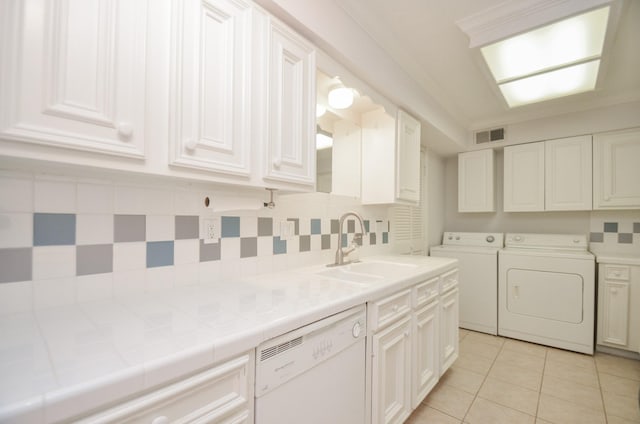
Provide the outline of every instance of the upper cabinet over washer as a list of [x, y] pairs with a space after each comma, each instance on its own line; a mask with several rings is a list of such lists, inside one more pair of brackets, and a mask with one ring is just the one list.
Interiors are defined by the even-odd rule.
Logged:
[[594, 209], [640, 209], [640, 129], [635, 129], [594, 135], [594, 156], [593, 160], [594, 174], [593, 185]]
[[4, 152], [23, 157], [35, 156], [35, 145], [56, 147], [140, 159], [145, 158], [145, 57], [147, 0], [77, 1], [50, 0], [3, 0], [0, 4], [0, 75], [0, 138], [7, 141]]

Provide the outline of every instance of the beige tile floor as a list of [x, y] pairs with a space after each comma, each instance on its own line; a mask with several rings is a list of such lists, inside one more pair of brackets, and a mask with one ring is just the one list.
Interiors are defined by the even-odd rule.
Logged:
[[460, 329], [460, 354], [458, 359], [424, 401], [406, 422], [406, 424], [585, 424], [623, 424], [640, 423], [640, 409], [638, 405], [638, 392], [640, 388], [640, 361], [627, 359], [601, 353], [591, 356]]

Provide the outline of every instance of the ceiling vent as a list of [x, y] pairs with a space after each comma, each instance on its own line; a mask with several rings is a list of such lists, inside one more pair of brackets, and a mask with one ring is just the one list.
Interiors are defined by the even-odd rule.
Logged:
[[475, 144], [479, 144], [491, 142], [505, 141], [505, 127], [500, 127], [502, 128], [497, 128], [479, 131], [475, 133]]

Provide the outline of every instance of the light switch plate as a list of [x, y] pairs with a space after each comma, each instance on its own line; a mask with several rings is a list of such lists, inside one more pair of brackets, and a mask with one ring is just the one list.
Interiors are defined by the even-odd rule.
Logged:
[[280, 239], [283, 240], [288, 240], [292, 239], [295, 234], [295, 223], [292, 221], [281, 221], [280, 226]]

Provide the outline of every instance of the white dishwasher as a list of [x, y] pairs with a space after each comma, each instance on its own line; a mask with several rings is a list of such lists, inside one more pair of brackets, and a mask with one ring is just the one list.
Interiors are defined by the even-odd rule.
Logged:
[[268, 341], [258, 346], [256, 354], [255, 424], [359, 424], [365, 421], [365, 356], [366, 310], [364, 305], [331, 316]]

